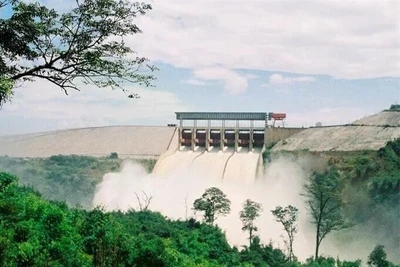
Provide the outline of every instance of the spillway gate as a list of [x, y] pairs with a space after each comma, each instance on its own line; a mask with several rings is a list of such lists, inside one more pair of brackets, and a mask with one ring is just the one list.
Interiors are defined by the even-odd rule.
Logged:
[[263, 147], [265, 138], [265, 133], [268, 126], [268, 121], [273, 113], [258, 112], [176, 112], [176, 118], [179, 122], [179, 145], [189, 147], [194, 151], [196, 147], [205, 147], [206, 151], [212, 148], [219, 148], [222, 152], [225, 147], [234, 147], [235, 151], [238, 151], [239, 147], [247, 147], [250, 151], [256, 147]]

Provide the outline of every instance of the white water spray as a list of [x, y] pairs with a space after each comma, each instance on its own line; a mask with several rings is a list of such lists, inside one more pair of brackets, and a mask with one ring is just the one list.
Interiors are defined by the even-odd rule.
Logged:
[[[229, 149], [223, 152], [187, 151], [179, 151], [161, 160], [153, 174], [147, 174], [142, 166], [128, 161], [124, 162], [120, 173], [109, 173], [104, 176], [102, 183], [98, 185], [94, 199], [93, 206], [104, 205], [107, 210], [117, 210], [140, 209], [135, 193], [140, 195], [143, 191], [149, 196], [153, 196], [149, 208], [150, 210], [157, 211], [173, 219], [183, 219], [194, 217], [200, 220], [201, 216], [194, 214], [192, 208], [194, 200], [200, 197], [207, 188], [214, 186], [220, 188], [231, 201], [231, 212], [228, 216], [218, 218], [216, 222], [226, 233], [228, 241], [233, 245], [239, 246], [248, 245], [248, 234], [241, 231], [242, 226], [239, 215], [243, 202], [248, 198], [262, 204], [263, 208], [262, 214], [256, 223], [259, 229], [257, 233], [264, 243], [273, 242], [274, 246], [285, 249], [281, 236], [287, 237], [282, 225], [276, 222], [271, 212], [276, 206], [294, 205], [300, 210], [299, 223], [300, 230], [295, 238], [294, 253], [301, 261], [313, 255], [315, 231], [308, 221], [308, 216], [304, 205], [304, 201], [300, 195], [305, 178], [307, 174], [303, 166], [316, 164], [306, 159], [296, 161], [286, 157], [275, 160], [266, 167], [265, 171], [256, 177], [260, 162], [261, 151], [234, 153]], [[339, 248], [325, 242], [320, 250], [328, 255], [345, 257], [349, 259], [365, 258], [365, 254], [359, 255], [343, 255]]]

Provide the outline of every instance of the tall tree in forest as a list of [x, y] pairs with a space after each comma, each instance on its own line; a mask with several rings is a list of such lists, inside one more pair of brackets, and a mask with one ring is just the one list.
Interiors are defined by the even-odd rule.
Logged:
[[303, 195], [306, 199], [307, 206], [312, 219], [311, 222], [316, 226], [315, 255], [315, 260], [317, 260], [319, 255], [319, 248], [322, 241], [330, 232], [339, 230], [350, 227], [352, 225], [345, 220], [342, 209], [342, 203], [340, 195], [341, 187], [339, 180], [339, 173], [333, 169], [322, 173], [313, 173], [309, 178], [307, 182], [304, 186], [305, 193]]
[[231, 202], [223, 192], [219, 189], [215, 187], [207, 188], [201, 198], [199, 198], [194, 201], [193, 208], [195, 211], [199, 211], [204, 212], [204, 220], [212, 226], [219, 215], [225, 216], [225, 215], [229, 214], [230, 210], [230, 206]]
[[[133, 20], [136, 16], [146, 14], [151, 8], [150, 4], [139, 3], [126, 0], [77, 0], [73, 2], [77, 5], [71, 10], [63, 14], [38, 3], [30, 3], [20, 0], [0, 0], [0, 22], [0, 106], [11, 99], [14, 87], [25, 81], [32, 81], [38, 78], [43, 79], [59, 87], [67, 94], [69, 90], [80, 90], [82, 84], [90, 84], [100, 87], [121, 88], [131, 99], [139, 96], [128, 91], [122, 86], [126, 83], [136, 83], [148, 86], [154, 78], [151, 73], [155, 68], [147, 64], [147, 58], [136, 56], [134, 51], [125, 43], [124, 37], [142, 32]], [[12, 10], [8, 17], [6, 10]]]
[[240, 212], [239, 214], [243, 225], [242, 230], [244, 231], [248, 231], [249, 233], [249, 247], [251, 246], [254, 236], [254, 232], [258, 230], [258, 229], [255, 224], [255, 220], [260, 216], [260, 212], [262, 211], [262, 207], [260, 203], [255, 202], [249, 199], [247, 199], [243, 204], [243, 208]]
[[292, 261], [294, 257], [293, 248], [294, 237], [298, 230], [297, 221], [299, 212], [297, 208], [290, 205], [284, 208], [280, 206], [278, 206], [273, 210], [271, 211], [272, 213], [275, 217], [277, 222], [280, 222], [283, 226], [286, 233], [287, 233], [288, 239], [284, 239], [285, 245], [287, 246], [288, 250], [289, 257], [289, 261]]

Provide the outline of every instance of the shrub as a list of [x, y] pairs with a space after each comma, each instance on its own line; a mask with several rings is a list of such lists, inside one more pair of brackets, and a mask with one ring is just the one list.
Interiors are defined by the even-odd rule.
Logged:
[[111, 159], [118, 159], [118, 153], [114, 152], [112, 152], [109, 157]]

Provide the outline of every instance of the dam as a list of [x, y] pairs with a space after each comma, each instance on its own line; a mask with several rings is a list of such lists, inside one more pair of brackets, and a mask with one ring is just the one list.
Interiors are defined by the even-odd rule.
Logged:
[[[268, 124], [268, 113], [260, 112], [256, 113], [212, 112], [176, 112], [176, 119], [179, 120], [179, 143], [183, 146], [190, 146], [194, 152], [196, 146], [203, 147], [207, 150], [214, 147], [218, 147], [222, 151], [227, 147], [234, 147], [234, 151], [238, 151], [240, 147], [246, 147], [251, 151], [255, 147], [262, 148], [264, 144], [265, 129]], [[263, 122], [262, 127], [256, 127], [254, 123]], [[184, 123], [186, 122], [192, 122], [191, 126]], [[244, 125], [240, 122], [248, 122]], [[204, 125], [199, 125], [202, 121]], [[226, 122], [234, 122], [229, 124]]]
[[285, 113], [262, 112], [175, 112], [177, 123], [172, 123], [165, 126], [113, 126], [70, 129], [38, 133], [9, 136], [0, 136], [0, 156], [5, 156], [25, 158], [45, 158], [54, 155], [79, 155], [99, 157], [105, 157], [117, 152], [119, 158], [123, 159], [136, 158], [152, 158], [158, 160], [152, 172], [159, 176], [171, 175], [176, 173], [176, 169], [199, 172], [199, 170], [209, 177], [213, 176], [217, 179], [239, 179], [251, 180], [256, 177], [262, 162], [262, 151], [283, 139], [303, 130], [302, 128], [288, 128], [275, 126], [276, 121], [282, 121], [287, 117]]
[[214, 150], [218, 148], [222, 151], [233, 148], [236, 152], [247, 149], [259, 149], [264, 146], [270, 147], [277, 142], [303, 130], [302, 128], [273, 127], [272, 125], [267, 125], [273, 118], [275, 113], [260, 112], [252, 113], [226, 112], [228, 113], [202, 112], [191, 113], [176, 112], [179, 125], [172, 123], [165, 126], [106, 126], [68, 129], [44, 132], [16, 135], [0, 136], [0, 156], [4, 156], [24, 158], [45, 158], [54, 155], [78, 155], [100, 157], [108, 156], [112, 153], [117, 153], [121, 159], [134, 158], [149, 158], [158, 159], [165, 153], [188, 147], [193, 151], [200, 149]]
[[[163, 153], [158, 160], [153, 170], [153, 174], [162, 177], [170, 175], [179, 175], [183, 172], [190, 175], [199, 173], [212, 179], [218, 179], [222, 180], [229, 179], [251, 182], [262, 173], [262, 151], [270, 144], [301, 130], [296, 129], [275, 128], [278, 129], [286, 129], [277, 134], [274, 127], [269, 125], [269, 121], [277, 117], [271, 112], [176, 112], [176, 118], [179, 123], [177, 127], [177, 137], [173, 138], [176, 143], [170, 151]], [[280, 119], [284, 119], [283, 113], [278, 113]]]

